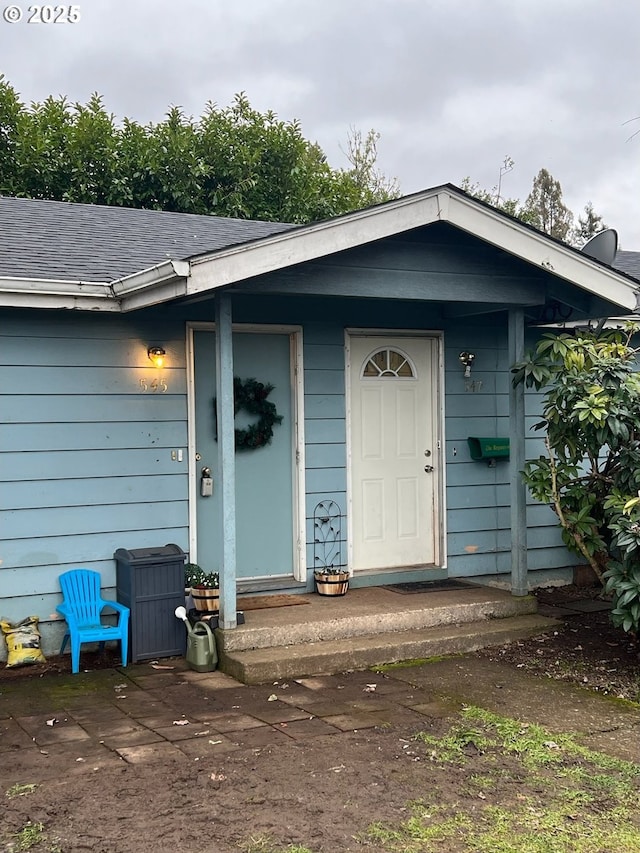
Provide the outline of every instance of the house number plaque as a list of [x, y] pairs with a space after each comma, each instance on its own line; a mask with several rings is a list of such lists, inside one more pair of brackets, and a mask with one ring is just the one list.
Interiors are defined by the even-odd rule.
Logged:
[[168, 390], [168, 386], [166, 382], [155, 377], [151, 382], [144, 378], [140, 378], [140, 386], [144, 394], [150, 391], [153, 393], [166, 393]]

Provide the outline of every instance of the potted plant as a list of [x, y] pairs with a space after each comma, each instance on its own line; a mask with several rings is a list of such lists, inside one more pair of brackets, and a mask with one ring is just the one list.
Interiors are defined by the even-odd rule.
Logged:
[[203, 573], [203, 571], [199, 565], [194, 563], [186, 563], [184, 567], [184, 577], [185, 595], [190, 594], [192, 585], [193, 587], [200, 579]]
[[314, 570], [314, 577], [317, 594], [324, 595], [341, 596], [347, 593], [349, 586], [349, 572], [343, 567], [336, 567], [331, 566]]
[[205, 572], [199, 565], [192, 563], [185, 564], [185, 588], [189, 588], [196, 610], [210, 612], [214, 612], [219, 610], [219, 572]]

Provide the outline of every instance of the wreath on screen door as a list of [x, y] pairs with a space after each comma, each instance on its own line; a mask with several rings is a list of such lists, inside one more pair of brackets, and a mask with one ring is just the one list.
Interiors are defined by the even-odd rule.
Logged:
[[[282, 422], [283, 416], [278, 414], [275, 404], [267, 399], [274, 389], [274, 385], [262, 383], [253, 378], [243, 380], [234, 376], [234, 416], [243, 410], [249, 414], [258, 416], [258, 421], [243, 429], [235, 429], [235, 446], [237, 450], [248, 449], [258, 449], [270, 443], [273, 436], [273, 428]], [[213, 401], [215, 432], [215, 438], [217, 441], [217, 420], [216, 397]]]

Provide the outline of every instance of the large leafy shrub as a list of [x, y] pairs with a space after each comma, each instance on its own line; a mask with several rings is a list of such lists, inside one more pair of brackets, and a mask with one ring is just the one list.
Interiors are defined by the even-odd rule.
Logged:
[[188, 117], [178, 106], [171, 107], [162, 122], [143, 124], [129, 118], [119, 121], [106, 110], [101, 96], [94, 94], [85, 105], [70, 102], [64, 97], [49, 97], [40, 103], [24, 104], [4, 76], [0, 73], [0, 195], [26, 197], [252, 219], [302, 223], [325, 219], [399, 196], [397, 183], [381, 174], [376, 167], [378, 134], [373, 130], [364, 136], [354, 130], [349, 137], [347, 157], [351, 168], [333, 169], [319, 145], [305, 138], [299, 121], [283, 121], [272, 111], [255, 111], [244, 93], [238, 93], [227, 108], [209, 102], [200, 118]]
[[546, 454], [526, 462], [523, 477], [534, 498], [550, 505], [558, 516], [564, 542], [589, 563], [614, 600], [613, 620], [627, 631], [637, 632], [640, 625], [640, 478], [640, 376], [636, 370], [637, 351], [630, 342], [638, 327], [630, 326], [625, 329], [545, 335], [524, 362], [513, 365], [514, 383], [522, 382], [543, 392], [543, 418], [534, 428], [545, 431]]

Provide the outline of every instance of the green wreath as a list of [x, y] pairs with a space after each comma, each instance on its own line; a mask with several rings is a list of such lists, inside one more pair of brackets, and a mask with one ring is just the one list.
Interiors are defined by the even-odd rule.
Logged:
[[[234, 416], [244, 409], [248, 414], [260, 416], [258, 421], [243, 429], [235, 429], [235, 446], [237, 450], [246, 449], [258, 449], [270, 443], [273, 436], [273, 427], [282, 422], [283, 416], [278, 414], [275, 404], [266, 399], [274, 389], [274, 385], [261, 383], [252, 378], [244, 380], [234, 376]], [[217, 418], [216, 397], [213, 401], [215, 428], [215, 438], [217, 441]]]

